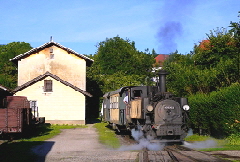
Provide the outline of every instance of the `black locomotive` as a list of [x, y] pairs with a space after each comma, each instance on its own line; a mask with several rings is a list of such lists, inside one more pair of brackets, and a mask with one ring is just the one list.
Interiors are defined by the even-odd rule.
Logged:
[[[159, 80], [156, 86], [133, 86], [123, 87], [115, 91], [110, 92], [106, 93], [103, 97], [103, 102], [102, 107], [104, 120], [108, 122], [116, 129], [120, 131], [126, 128], [131, 129], [135, 128], [143, 131], [145, 137], [152, 141], [169, 142], [181, 142], [186, 136], [188, 131], [187, 120], [187, 111], [189, 108], [187, 98], [176, 97], [171, 93], [166, 91], [166, 76], [168, 73], [164, 70], [160, 70], [158, 74], [159, 76]], [[123, 101], [129, 101], [126, 103]]]

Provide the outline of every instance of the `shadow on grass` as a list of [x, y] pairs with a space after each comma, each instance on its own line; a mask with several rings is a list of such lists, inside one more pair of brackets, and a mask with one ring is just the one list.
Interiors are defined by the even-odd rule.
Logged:
[[86, 122], [86, 124], [90, 124], [101, 123], [103, 121], [101, 119], [97, 118], [90, 118], [92, 119], [87, 119]]
[[46, 124], [41, 124], [34, 127], [25, 133], [23, 135], [24, 138], [29, 139], [35, 137], [47, 135], [54, 129], [51, 128], [51, 124], [49, 123], [44, 123]]
[[[23, 141], [19, 142], [7, 142], [0, 145], [0, 161], [3, 162], [33, 162], [35, 161], [40, 162], [44, 162], [46, 156], [51, 149], [54, 144], [55, 143], [50, 141], [46, 142], [34, 141], [32, 142], [26, 141]], [[37, 155], [35, 154], [36, 152], [37, 154]]]
[[33, 126], [29, 128], [22, 133], [18, 133], [6, 134], [1, 135], [0, 140], [7, 140], [9, 141], [22, 139], [22, 138], [26, 139], [30, 139], [36, 137], [42, 136], [44, 135], [48, 135], [50, 131], [54, 130], [51, 128], [50, 127], [51, 125], [47, 123], [44, 124]]
[[[27, 131], [21, 134], [11, 134], [6, 135], [2, 138], [0, 139], [5, 140], [9, 140], [9, 138], [13, 138], [14, 140], [10, 142], [6, 142], [6, 141], [0, 145], [0, 162], [34, 162], [32, 161], [44, 162], [46, 156], [51, 149], [54, 144], [54, 142], [48, 141], [49, 142], [44, 142], [40, 140], [35, 141], [31, 141], [32, 138], [39, 137], [46, 135], [48, 135], [53, 129], [49, 127], [52, 125], [48, 124], [41, 124], [43, 125], [38, 125], [34, 127], [32, 127]], [[23, 142], [21, 140], [24, 138]]]
[[104, 126], [107, 128], [114, 131], [116, 135], [125, 136], [130, 137], [128, 138], [133, 139], [133, 137], [131, 135], [131, 131], [127, 129], [126, 128], [125, 126], [121, 127], [117, 127], [120, 129], [113, 129], [113, 127], [112, 126], [108, 124], [109, 125]]

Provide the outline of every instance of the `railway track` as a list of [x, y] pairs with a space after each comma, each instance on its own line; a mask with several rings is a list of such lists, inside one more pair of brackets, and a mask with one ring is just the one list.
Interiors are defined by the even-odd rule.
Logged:
[[204, 152], [194, 150], [187, 148], [183, 146], [175, 145], [171, 146], [165, 146], [163, 150], [161, 151], [150, 151], [145, 149], [139, 153], [139, 162], [210, 162], [208, 161], [215, 162], [229, 162], [228, 160], [224, 160], [212, 155], [208, 154]]

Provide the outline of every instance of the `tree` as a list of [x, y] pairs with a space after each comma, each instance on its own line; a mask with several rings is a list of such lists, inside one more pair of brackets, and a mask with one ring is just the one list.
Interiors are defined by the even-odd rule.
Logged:
[[[240, 21], [238, 22], [231, 22], [230, 24], [230, 28], [231, 26], [230, 32], [232, 32], [235, 39], [235, 44], [237, 48], [237, 57], [236, 61], [237, 69], [237, 74], [238, 72], [237, 77], [239, 79], [237, 79], [240, 84]], [[239, 13], [238, 17], [240, 17], [240, 11], [237, 13]]]
[[155, 61], [153, 55], [154, 54], [150, 54], [148, 49], [143, 52], [138, 51], [135, 47], [135, 42], [131, 41], [128, 39], [124, 40], [118, 36], [111, 38], [106, 38], [106, 40], [99, 43], [97, 52], [94, 56], [90, 56], [94, 61], [91, 67], [87, 67], [87, 91], [94, 95], [92, 98], [88, 98], [89, 101], [87, 106], [88, 108], [88, 116], [98, 117], [98, 113], [94, 115], [92, 110], [99, 110], [95, 112], [99, 112], [101, 105], [101, 98], [104, 93], [118, 89], [124, 86], [134, 86], [152, 84], [149, 81], [150, 76], [150, 72], [152, 68], [152, 65]]
[[126, 74], [129, 75], [133, 74], [142, 75], [146, 75], [147, 71], [151, 68], [154, 61], [152, 55], [149, 55], [143, 52], [139, 52], [135, 47], [135, 42], [131, 41], [128, 39], [124, 40], [118, 36], [112, 38], [108, 38], [104, 41], [100, 42], [98, 45], [98, 49], [97, 53], [94, 57], [94, 62], [93, 67], [98, 67], [99, 74], [111, 75], [117, 72], [121, 71]]
[[32, 48], [29, 43], [21, 42], [13, 42], [6, 45], [0, 45], [0, 84], [9, 88], [15, 88], [17, 85], [17, 67], [11, 62], [9, 60], [20, 54], [24, 53], [28, 51]]
[[221, 59], [225, 60], [229, 58], [235, 58], [237, 49], [236, 44], [234, 37], [232, 37], [232, 33], [227, 30], [224, 28], [217, 28], [216, 30], [210, 31], [210, 34], [207, 34], [207, 39], [202, 41], [199, 45], [195, 45], [194, 50], [193, 58], [195, 62], [195, 64], [199, 66], [198, 67], [203, 69], [205, 68], [216, 67], [218, 63]]
[[[207, 93], [214, 91], [222, 87], [226, 87], [239, 80], [239, 51], [240, 47], [238, 43], [240, 39], [235, 35], [234, 38], [232, 32], [227, 30], [223, 28], [219, 28], [210, 32], [210, 34], [207, 34], [208, 39], [204, 40], [194, 47], [194, 51], [190, 54], [186, 55], [182, 55], [177, 53], [176, 52], [170, 55], [169, 59], [165, 63], [163, 67], [171, 73], [168, 77], [170, 82], [168, 86], [171, 90], [177, 93], [182, 95], [195, 94], [196, 92]], [[236, 31], [240, 30], [237, 27]]]
[[123, 86], [136, 85], [140, 85], [145, 84], [146, 77], [150, 77], [150, 71], [155, 60], [152, 54], [146, 54], [148, 53], [138, 51], [135, 47], [135, 42], [131, 41], [128, 39], [124, 40], [118, 36], [111, 38], [106, 38], [106, 40], [99, 43], [97, 47], [98, 47], [97, 53], [93, 56], [94, 62], [91, 68], [88, 69], [88, 77], [90, 77], [98, 82], [101, 89], [103, 93], [121, 88]]

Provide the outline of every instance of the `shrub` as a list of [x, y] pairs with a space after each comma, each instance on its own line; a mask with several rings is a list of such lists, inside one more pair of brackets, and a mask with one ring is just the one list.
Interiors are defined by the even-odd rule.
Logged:
[[194, 131], [203, 134], [207, 134], [218, 137], [232, 134], [238, 132], [240, 129], [240, 102], [239, 98], [240, 94], [240, 83], [235, 83], [229, 87], [221, 89], [218, 91], [211, 92], [210, 94], [199, 94], [193, 95], [189, 97], [189, 103], [191, 107], [190, 112], [190, 118]]
[[228, 145], [240, 145], [240, 133], [235, 133], [237, 134], [232, 134], [228, 137], [226, 139]]

